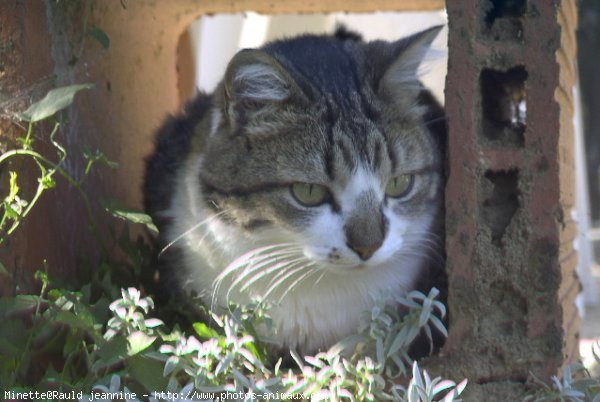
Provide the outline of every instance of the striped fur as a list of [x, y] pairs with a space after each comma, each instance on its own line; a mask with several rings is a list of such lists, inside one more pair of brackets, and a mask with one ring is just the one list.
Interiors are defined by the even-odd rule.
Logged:
[[[435, 28], [395, 42], [363, 42], [358, 35], [342, 30], [335, 36], [307, 35], [268, 44], [260, 50], [243, 50], [231, 60], [223, 80], [212, 95], [199, 94], [183, 115], [169, 119], [159, 134], [155, 154], [148, 159], [144, 192], [147, 210], [159, 225], [163, 247], [177, 252], [168, 265], [185, 289], [196, 292], [217, 310], [226, 307], [228, 301], [246, 303], [257, 297], [273, 305], [271, 311], [279, 344], [308, 352], [326, 348], [341, 338], [356, 331], [360, 313], [370, 308], [380, 295], [430, 289], [443, 274], [443, 229], [441, 221], [443, 205], [445, 124], [442, 109], [418, 81], [416, 69], [439, 28]], [[329, 195], [321, 205], [308, 207], [290, 193], [293, 183], [309, 183], [327, 187]], [[413, 175], [409, 193], [397, 199], [385, 195], [386, 186], [395, 176]]]

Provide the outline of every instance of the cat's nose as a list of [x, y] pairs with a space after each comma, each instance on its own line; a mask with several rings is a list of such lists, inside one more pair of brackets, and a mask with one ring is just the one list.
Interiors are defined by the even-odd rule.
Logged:
[[373, 190], [363, 191], [356, 199], [354, 207], [348, 215], [344, 227], [347, 246], [351, 249], [364, 261], [368, 260], [382, 245], [385, 239], [387, 230], [387, 220], [383, 213], [382, 204]]
[[356, 246], [348, 245], [352, 250], [358, 254], [360, 258], [364, 261], [368, 260], [381, 246], [382, 244], [380, 241], [379, 243], [368, 246], [362, 246], [358, 247]]

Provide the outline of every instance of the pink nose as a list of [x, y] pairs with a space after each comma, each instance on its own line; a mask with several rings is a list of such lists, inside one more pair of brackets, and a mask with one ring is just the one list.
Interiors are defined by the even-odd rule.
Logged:
[[373, 245], [368, 246], [352, 247], [350, 246], [351, 249], [356, 252], [363, 261], [365, 261], [368, 259], [381, 247], [382, 243], [378, 243]]

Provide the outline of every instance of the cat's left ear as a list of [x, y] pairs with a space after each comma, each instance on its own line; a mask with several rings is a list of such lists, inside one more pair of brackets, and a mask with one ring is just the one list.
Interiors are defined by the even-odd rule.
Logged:
[[299, 89], [294, 80], [284, 67], [275, 58], [260, 50], [247, 49], [238, 52], [230, 62], [227, 68], [223, 84], [223, 110], [230, 119], [236, 120], [241, 113], [248, 114], [254, 114], [276, 107], [298, 93]]
[[372, 42], [367, 45], [367, 49], [368, 59], [379, 61], [375, 63], [374, 72], [375, 86], [379, 93], [395, 96], [402, 92], [409, 90], [418, 84], [418, 69], [430, 48], [433, 41], [442, 29], [442, 25], [433, 27], [397, 41], [390, 44], [379, 42]]

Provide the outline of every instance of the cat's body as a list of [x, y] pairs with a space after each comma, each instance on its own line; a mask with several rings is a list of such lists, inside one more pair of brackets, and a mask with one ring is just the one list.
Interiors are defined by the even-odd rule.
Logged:
[[364, 43], [353, 33], [339, 32], [336, 37], [308, 35], [269, 44], [261, 50], [240, 51], [229, 64], [224, 80], [212, 95], [199, 94], [182, 115], [167, 121], [158, 134], [156, 152], [148, 160], [145, 189], [145, 206], [161, 230], [161, 241], [170, 257], [168, 263], [184, 289], [197, 292], [209, 306], [223, 308], [229, 300], [241, 304], [263, 297], [270, 305], [278, 343], [308, 352], [327, 347], [357, 330], [359, 317], [378, 297], [432, 287], [442, 275], [442, 226], [445, 124], [441, 107], [417, 80], [416, 70], [437, 28], [394, 43], [379, 42]]

